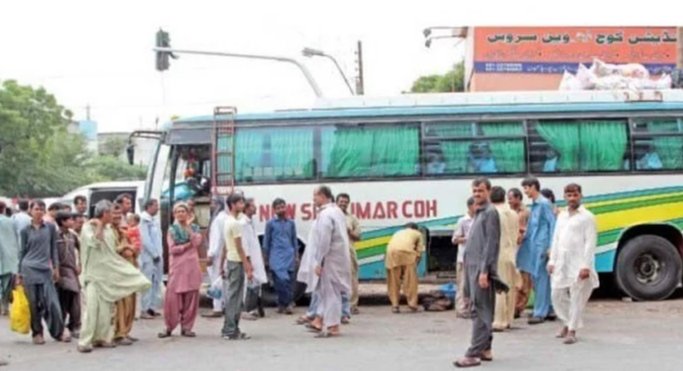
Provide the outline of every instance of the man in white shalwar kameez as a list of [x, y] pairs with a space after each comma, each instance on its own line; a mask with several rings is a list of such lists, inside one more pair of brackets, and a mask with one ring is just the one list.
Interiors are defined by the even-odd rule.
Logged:
[[575, 184], [570, 184], [565, 187], [565, 200], [567, 204], [567, 209], [562, 211], [557, 220], [551, 247], [551, 253], [548, 265], [548, 270], [551, 276], [552, 302], [556, 313], [563, 323], [563, 327], [558, 334], [558, 338], [563, 338], [565, 344], [572, 344], [577, 341], [576, 332], [582, 325], [583, 311], [590, 297], [593, 290], [599, 286], [599, 280], [594, 265], [594, 258], [597, 241], [597, 227], [594, 215], [581, 205], [582, 195], [581, 185]]
[[[207, 270], [209, 274], [210, 284], [213, 286], [216, 281], [222, 281], [221, 274], [221, 259], [223, 250], [225, 243], [223, 234], [225, 222], [227, 215], [225, 211], [225, 199], [220, 196], [215, 196], [212, 200], [213, 215], [209, 231], [209, 249], [207, 253]], [[223, 301], [220, 297], [219, 299], [213, 299], [213, 312], [201, 315], [204, 317], [215, 318], [222, 317], [223, 313]], [[218, 286], [223, 287], [222, 284]]]
[[350, 244], [346, 227], [346, 216], [336, 205], [330, 188], [326, 186], [319, 186], [314, 192], [314, 201], [319, 210], [317, 218], [313, 226], [298, 276], [298, 280], [307, 284], [307, 292], [315, 291], [320, 300], [315, 314], [323, 320], [319, 328], [312, 324], [313, 329], [321, 330], [317, 337], [328, 337], [340, 335], [339, 326], [341, 321], [342, 299], [342, 293], [350, 293], [351, 275], [351, 261], [349, 250]]
[[245, 204], [245, 209], [238, 219], [242, 232], [242, 241], [245, 252], [248, 256], [253, 269], [253, 277], [247, 284], [244, 305], [244, 312], [241, 319], [252, 320], [265, 316], [261, 298], [261, 287], [268, 282], [261, 245], [258, 239], [254, 226], [253, 217], [256, 213], [256, 206], [253, 198], [247, 198]]

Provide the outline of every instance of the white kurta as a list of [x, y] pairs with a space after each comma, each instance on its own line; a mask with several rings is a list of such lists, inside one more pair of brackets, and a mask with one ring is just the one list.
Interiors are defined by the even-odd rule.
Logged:
[[253, 268], [253, 274], [255, 279], [257, 279], [260, 284], [266, 284], [268, 281], [263, 258], [262, 249], [255, 231], [253, 220], [242, 213], [239, 218], [240, 226], [242, 230], [242, 243], [246, 254], [250, 257], [250, 261]]
[[[597, 241], [597, 227], [594, 215], [581, 205], [578, 210], [572, 214], [567, 210], [563, 210], [558, 217], [551, 246], [551, 253], [548, 265], [554, 267], [551, 281], [553, 305], [558, 316], [571, 331], [582, 327], [582, 313], [593, 290], [599, 286], [599, 280], [594, 265], [594, 258]], [[582, 269], [590, 269], [589, 279], [581, 280], [578, 275]]]
[[297, 281], [307, 284], [306, 293], [312, 293], [317, 286], [319, 277], [315, 273], [315, 265], [316, 267], [315, 259], [317, 252], [317, 243], [315, 238], [317, 227], [317, 217], [313, 222], [311, 226], [307, 240], [307, 244], [301, 259], [297, 276]]
[[[315, 222], [308, 242], [307, 249], [312, 248], [307, 257], [299, 272], [299, 279], [306, 283], [319, 294], [320, 300], [316, 313], [323, 319], [323, 326], [326, 328], [339, 325], [341, 318], [341, 293], [350, 293], [351, 285], [351, 276], [350, 243], [346, 227], [346, 216], [335, 204], [331, 203], [322, 207]], [[316, 266], [322, 266], [322, 275], [318, 278], [315, 274]]]
[[[225, 245], [224, 237], [223, 233], [227, 214], [225, 211], [221, 211], [216, 216], [210, 225], [209, 236], [209, 249], [206, 258], [212, 261], [212, 265], [207, 269], [211, 281], [210, 284], [212, 285], [221, 278], [221, 258], [223, 249]], [[213, 299], [213, 310], [219, 312], [223, 310], [222, 299]]]

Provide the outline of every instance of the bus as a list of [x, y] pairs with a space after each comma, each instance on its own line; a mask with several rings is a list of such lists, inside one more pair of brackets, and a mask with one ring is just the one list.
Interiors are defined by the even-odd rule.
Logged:
[[[483, 176], [506, 189], [519, 188], [524, 177], [535, 176], [558, 196], [558, 207], [562, 207], [563, 186], [573, 181], [583, 185], [585, 206], [596, 215], [600, 235], [594, 264], [598, 272], [613, 276], [620, 291], [637, 300], [660, 300], [668, 297], [681, 285], [683, 241], [683, 91], [675, 90], [640, 92], [602, 91], [429, 94], [379, 98], [354, 97], [334, 100], [320, 99], [311, 108], [261, 113], [215, 112], [213, 116], [184, 118], [168, 123], [161, 132], [144, 134], [158, 140], [145, 185], [145, 197], [162, 198], [164, 225], [171, 221], [170, 204], [184, 197], [193, 197], [197, 208], [207, 208], [211, 192], [228, 193], [235, 189], [256, 200], [258, 211], [254, 221], [261, 235], [266, 221], [273, 217], [272, 200], [278, 197], [286, 200], [289, 217], [295, 218], [301, 249], [305, 249], [307, 234], [316, 212], [311, 196], [315, 185], [328, 184], [335, 193], [348, 193], [351, 198], [351, 210], [360, 220], [363, 232], [362, 240], [356, 243], [361, 281], [385, 279], [384, 257], [386, 245], [392, 234], [408, 222], [417, 222], [424, 231], [427, 248], [419, 267], [420, 278], [452, 276], [457, 247], [451, 244], [451, 234], [456, 221], [465, 214], [472, 179]], [[209, 212], [204, 210], [203, 227], [208, 227]]]

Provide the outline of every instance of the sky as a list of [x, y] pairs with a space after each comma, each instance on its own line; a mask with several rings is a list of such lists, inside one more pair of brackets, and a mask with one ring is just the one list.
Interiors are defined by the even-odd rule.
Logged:
[[654, 8], [622, 8], [617, 15], [611, 5], [581, 0], [571, 1], [570, 6], [549, 8], [548, 1], [519, 0], [514, 2], [491, 0], [481, 3], [458, 0], [385, 1], [377, 0], [287, 0], [172, 1], [146, 0], [142, 1], [22, 0], [2, 5], [0, 27], [0, 80], [14, 79], [23, 84], [42, 86], [55, 95], [60, 103], [72, 110], [76, 120], [86, 119], [86, 106], [90, 106], [90, 117], [98, 123], [100, 132], [124, 132], [139, 129], [153, 129], [172, 116], [211, 115], [215, 106], [235, 106], [241, 111], [310, 107], [315, 97], [299, 71], [289, 64], [239, 59], [183, 55], [164, 74], [154, 70], [154, 34], [160, 27], [169, 32], [174, 48], [292, 56], [305, 63], [318, 81], [326, 97], [348, 97], [349, 92], [333, 64], [325, 58], [304, 58], [300, 52], [303, 47], [317, 48], [336, 57], [349, 78], [355, 77], [355, 49], [357, 39], [363, 42], [365, 89], [367, 95], [385, 96], [398, 94], [410, 88], [412, 82], [421, 75], [445, 72], [464, 57], [464, 45], [452, 40], [435, 41], [430, 49], [424, 46], [423, 28], [434, 26], [501, 25], [582, 25], [596, 22], [602, 25], [655, 24], [676, 24], [663, 18], [667, 14]]
[[394, 95], [410, 88], [412, 81], [424, 74], [445, 72], [464, 55], [464, 46], [454, 46], [455, 40], [443, 40], [426, 49], [422, 32], [425, 27], [449, 23], [447, 13], [455, 11], [454, 1], [437, 1], [435, 7], [421, 6], [387, 8], [381, 1], [192, 1], [192, 7], [169, 1], [117, 1], [106, 7], [102, 1], [24, 1], [2, 6], [18, 16], [5, 16], [0, 24], [0, 79], [15, 79], [24, 84], [45, 87], [80, 120], [86, 118], [86, 106], [90, 105], [90, 117], [98, 122], [100, 132], [127, 131], [142, 128], [154, 128], [158, 119], [162, 123], [171, 116], [211, 115], [214, 107], [221, 105], [236, 106], [241, 111], [248, 111], [311, 106], [314, 96], [302, 74], [292, 65], [282, 63], [187, 55], [171, 61], [171, 68], [163, 74], [155, 70], [153, 50], [155, 33], [160, 27], [169, 32], [172, 46], [176, 48], [278, 55], [297, 58], [308, 66], [327, 97], [342, 97], [350, 94], [333, 63], [325, 58], [304, 58], [299, 51], [305, 47], [316, 48], [336, 57], [349, 79], [355, 78], [355, 51], [357, 39], [363, 42], [365, 89], [367, 95]]

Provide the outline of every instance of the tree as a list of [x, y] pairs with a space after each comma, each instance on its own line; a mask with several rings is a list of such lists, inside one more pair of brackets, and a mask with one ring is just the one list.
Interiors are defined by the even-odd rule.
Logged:
[[120, 137], [110, 137], [105, 140], [102, 144], [99, 150], [101, 155], [105, 155], [117, 157], [121, 155], [125, 151], [127, 144], [127, 139]]
[[122, 161], [118, 158], [113, 156], [102, 155], [96, 157], [89, 162], [88, 167], [91, 172], [93, 181], [115, 181], [138, 180], [144, 180], [146, 176], [147, 171], [145, 167], [137, 165], [131, 165], [124, 161]]
[[434, 74], [420, 77], [414, 82], [410, 90], [411, 93], [431, 93], [454, 92], [460, 92], [464, 91], [464, 62], [461, 62], [454, 65], [452, 69], [443, 75]]
[[68, 129], [72, 121], [72, 113], [59, 104], [55, 97], [41, 88], [35, 89], [29, 86], [23, 86], [12, 80], [8, 80], [0, 83], [0, 195], [11, 197], [37, 197], [60, 196], [78, 187], [97, 181], [144, 179], [145, 169], [139, 166], [131, 166], [113, 156], [96, 156], [87, 149], [85, 139], [79, 134], [70, 133]]

